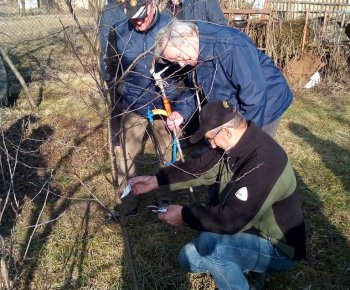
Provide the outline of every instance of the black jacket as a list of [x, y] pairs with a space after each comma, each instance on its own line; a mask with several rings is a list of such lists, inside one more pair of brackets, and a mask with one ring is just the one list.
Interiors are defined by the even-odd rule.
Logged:
[[206, 205], [200, 204], [195, 204], [184, 206], [182, 212], [183, 220], [194, 229], [226, 234], [233, 234], [239, 232], [250, 232], [270, 239], [274, 245], [291, 258], [297, 260], [305, 258], [306, 238], [301, 204], [296, 185], [296, 179], [292, 168], [285, 152], [274, 139], [258, 128], [251, 122], [247, 130], [235, 147], [226, 153], [218, 150], [210, 150], [200, 158], [183, 164], [176, 164], [177, 167], [173, 167], [161, 169], [156, 176], [161, 189], [177, 190], [200, 185], [218, 183], [219, 187], [217, 199]]

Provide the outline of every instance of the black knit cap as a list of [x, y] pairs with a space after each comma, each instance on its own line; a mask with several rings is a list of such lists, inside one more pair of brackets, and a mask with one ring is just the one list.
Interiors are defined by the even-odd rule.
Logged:
[[150, 3], [150, 0], [127, 0], [126, 3], [126, 14], [128, 18], [128, 19], [145, 18], [147, 15], [147, 4]]
[[211, 130], [219, 127], [223, 125], [234, 118], [238, 112], [234, 106], [230, 104], [225, 101], [209, 103], [202, 107], [200, 114], [200, 126], [198, 131], [193, 134], [190, 138], [190, 143], [196, 143], [202, 139], [207, 132]]

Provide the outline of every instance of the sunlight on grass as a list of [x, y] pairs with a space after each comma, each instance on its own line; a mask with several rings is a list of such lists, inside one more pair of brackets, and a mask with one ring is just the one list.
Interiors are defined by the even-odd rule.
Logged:
[[[24, 47], [17, 48], [25, 73], [30, 65], [36, 68], [30, 87], [36, 100], [41, 100], [37, 114], [37, 120], [29, 122], [22, 135], [17, 130], [14, 137], [11, 131], [18, 121], [27, 121], [26, 115], [32, 114], [25, 98], [22, 94], [15, 107], [0, 109], [3, 134], [11, 140], [18, 135], [29, 144], [27, 162], [37, 158], [30, 167], [24, 167], [16, 180], [19, 199], [24, 205], [17, 220], [10, 220], [6, 227], [7, 233], [13, 225], [13, 260], [11, 264], [11, 274], [19, 273], [20, 280], [16, 282], [17, 289], [131, 289], [133, 285], [122, 229], [118, 222], [106, 222], [105, 215], [116, 203], [115, 191], [111, 183], [111, 168], [107, 140], [107, 117], [106, 107], [91, 76], [85, 75], [85, 71], [74, 62], [71, 54], [62, 59], [62, 47], [58, 47], [56, 42], [48, 43], [38, 40], [38, 58], [44, 66], [39, 68]], [[350, 92], [346, 89], [321, 85], [315, 89], [298, 91], [294, 101], [282, 120], [276, 139], [287, 152], [297, 175], [306, 220], [308, 256], [290, 272], [272, 275], [268, 290], [295, 290], [314, 289], [318, 290], [345, 289], [349, 288], [350, 250]], [[137, 215], [128, 217], [126, 223], [140, 289], [214, 290], [215, 286], [213, 279], [207, 274], [190, 275], [180, 269], [177, 262], [178, 249], [198, 233], [185, 226], [176, 229], [161, 222], [145, 207], [156, 202], [154, 192], [142, 197]], [[157, 169], [153, 146], [147, 141], [145, 154], [140, 157], [142, 173], [153, 174]], [[33, 131], [42, 126], [49, 127], [53, 131], [37, 146], [30, 138]], [[174, 194], [174, 203], [189, 203], [188, 190]], [[44, 203], [47, 191], [39, 189], [49, 183], [51, 191], [57, 193], [57, 198]], [[197, 201], [206, 202], [206, 187], [195, 189]], [[32, 239], [25, 261], [21, 261], [31, 235]], [[95, 61], [84, 54], [86, 63], [92, 69]], [[11, 243], [9, 234], [4, 237], [7, 245]], [[10, 256], [10, 246], [5, 254]], [[39, 226], [33, 231], [37, 220]]]

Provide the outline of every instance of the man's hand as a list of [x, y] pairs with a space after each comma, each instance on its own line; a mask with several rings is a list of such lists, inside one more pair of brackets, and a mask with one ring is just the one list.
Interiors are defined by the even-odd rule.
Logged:
[[137, 176], [139, 177], [135, 177], [129, 180], [129, 183], [131, 186], [132, 193], [135, 195], [140, 195], [156, 189], [159, 187], [157, 179], [155, 176]]
[[183, 123], [184, 119], [181, 115], [181, 114], [175, 111], [167, 118], [167, 125], [169, 129], [169, 130], [173, 131], [176, 127], [176, 131], [179, 131], [180, 129], [180, 125]]
[[165, 213], [158, 214], [158, 218], [169, 224], [173, 226], [178, 226], [182, 224], [183, 224], [182, 213], [182, 209], [183, 207], [179, 205], [170, 205], [167, 207], [167, 212]]

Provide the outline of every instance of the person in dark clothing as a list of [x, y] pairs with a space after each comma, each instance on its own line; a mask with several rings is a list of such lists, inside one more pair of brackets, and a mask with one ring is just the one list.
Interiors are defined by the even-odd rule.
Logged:
[[123, 1], [108, 0], [107, 4], [104, 7], [98, 22], [99, 41], [100, 47], [100, 69], [102, 76], [103, 80], [108, 81], [109, 77], [106, 71], [104, 59], [106, 51], [108, 40], [108, 36], [110, 31], [115, 23], [118, 22], [122, 23], [128, 21], [124, 9], [124, 5]]
[[[118, 137], [120, 141], [118, 180], [120, 185], [119, 194], [125, 189], [128, 179], [138, 174], [140, 157], [144, 148], [143, 140], [149, 123], [149, 111], [155, 109], [164, 109], [162, 96], [150, 71], [154, 57], [153, 51], [157, 32], [169, 23], [170, 19], [168, 15], [160, 13], [154, 0], [126, 0], [125, 5], [127, 21], [123, 19], [115, 23], [110, 31], [105, 59], [108, 78], [109, 89], [117, 91], [120, 98], [117, 102], [122, 104], [121, 127]], [[165, 91], [171, 103], [172, 109], [177, 121], [185, 124], [195, 109], [194, 101], [190, 94], [189, 90], [185, 90], [180, 96], [170, 81]], [[153, 129], [157, 151], [161, 165], [172, 160], [172, 150], [173, 138], [166, 125], [165, 119], [157, 116], [153, 122]], [[138, 201], [129, 194], [122, 202], [125, 214], [132, 213], [137, 209]], [[159, 72], [157, 66], [155, 72]]]
[[218, 184], [218, 191], [207, 204], [169, 205], [166, 212], [158, 215], [159, 219], [173, 226], [178, 226], [184, 223], [200, 232], [198, 236], [181, 248], [179, 255], [180, 266], [190, 272], [211, 272], [219, 289], [249, 289], [245, 273], [252, 271], [260, 273], [268, 273], [288, 270], [299, 260], [306, 256], [306, 235], [301, 203], [294, 173], [286, 153], [275, 140], [250, 121], [246, 121], [234, 106], [224, 101], [209, 103], [204, 106], [200, 114], [201, 120], [200, 129], [189, 139], [195, 143], [204, 137], [211, 145], [212, 149], [197, 159], [171, 167], [161, 169], [155, 176], [137, 176], [130, 181], [133, 194], [138, 195], [157, 189], [174, 191], [194, 186]]

